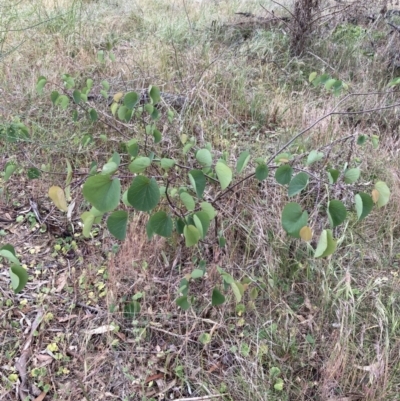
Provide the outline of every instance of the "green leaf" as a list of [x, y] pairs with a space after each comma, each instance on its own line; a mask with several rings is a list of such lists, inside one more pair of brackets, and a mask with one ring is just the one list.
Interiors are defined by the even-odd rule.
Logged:
[[281, 378], [277, 378], [275, 383], [274, 385], [274, 389], [278, 391], [283, 391], [284, 385], [283, 379]]
[[92, 107], [89, 111], [90, 120], [93, 122], [96, 122], [98, 119], [98, 115], [97, 111], [93, 108]]
[[154, 86], [151, 86], [149, 90], [149, 95], [151, 99], [153, 104], [158, 104], [161, 99], [160, 91], [158, 87]]
[[379, 136], [375, 135], [372, 135], [371, 138], [372, 144], [374, 149], [377, 149], [379, 145]]
[[189, 173], [189, 179], [192, 186], [193, 186], [198, 198], [202, 199], [206, 184], [206, 179], [204, 173], [200, 170], [191, 170]]
[[288, 191], [289, 198], [290, 197], [298, 194], [308, 185], [309, 179], [309, 177], [307, 173], [301, 172], [294, 177], [293, 178], [289, 184]]
[[146, 157], [138, 157], [130, 163], [128, 169], [129, 167], [130, 172], [135, 173], [140, 173], [144, 171], [145, 169], [151, 165], [151, 161], [150, 158]]
[[193, 198], [190, 194], [186, 192], [182, 192], [180, 195], [180, 198], [183, 203], [188, 211], [190, 211], [194, 210], [195, 206], [195, 202]]
[[205, 149], [201, 149], [196, 152], [196, 160], [204, 167], [211, 167], [212, 163], [212, 156], [209, 150], [204, 148]]
[[102, 173], [101, 174], [111, 175], [115, 173], [118, 169], [118, 165], [116, 163], [112, 162], [109, 162], [105, 164], [102, 169]]
[[344, 175], [344, 180], [346, 184], [350, 184], [356, 182], [360, 176], [360, 169], [358, 168], [353, 168], [346, 170], [346, 171]]
[[40, 177], [41, 175], [41, 171], [38, 169], [34, 167], [33, 168], [29, 168], [27, 171], [28, 178], [31, 179], [36, 179]]
[[148, 103], [144, 105], [144, 108], [148, 114], [152, 114], [154, 110], [154, 106], [150, 103]]
[[357, 139], [357, 144], [360, 146], [364, 145], [367, 139], [367, 136], [363, 135], [359, 135]]
[[317, 150], [313, 150], [309, 153], [306, 164], [309, 165], [320, 160], [324, 157], [324, 153], [316, 151]]
[[278, 183], [282, 185], [284, 185], [288, 184], [291, 180], [293, 172], [293, 170], [291, 166], [287, 164], [284, 164], [277, 169], [275, 173], [275, 178]]
[[317, 72], [312, 72], [309, 76], [309, 82], [311, 83], [317, 76]]
[[187, 310], [190, 308], [190, 304], [187, 296], [180, 296], [176, 301], [176, 303], [181, 309], [186, 311]]
[[236, 172], [239, 174], [243, 172], [243, 171], [246, 167], [250, 159], [250, 154], [248, 150], [244, 151], [239, 155], [236, 166]]
[[194, 279], [200, 278], [204, 276], [204, 271], [201, 269], [194, 269], [191, 273], [191, 278]]
[[210, 223], [210, 219], [207, 213], [203, 211], [202, 211], [195, 213], [193, 216], [193, 220], [195, 224], [195, 225], [199, 232], [202, 239], [204, 239], [207, 233]]
[[336, 249], [337, 245], [336, 241], [333, 238], [332, 231], [330, 230], [323, 230], [320, 237], [317, 247], [315, 251], [315, 258], [326, 257], [334, 253]]
[[135, 92], [129, 92], [125, 94], [123, 101], [124, 106], [128, 109], [130, 110], [134, 110], [133, 109], [140, 99], [138, 94]]
[[175, 160], [167, 158], [162, 158], [161, 161], [161, 166], [164, 170], [168, 170], [174, 167], [175, 163]]
[[293, 156], [289, 153], [287, 152], [279, 154], [275, 158], [275, 162], [278, 163], [287, 163], [292, 157]]
[[390, 197], [390, 190], [386, 184], [386, 183], [382, 181], [378, 181], [375, 185], [375, 189], [379, 192], [379, 196], [377, 204], [378, 208], [379, 207], [385, 206], [389, 201]]
[[217, 306], [223, 304], [225, 301], [225, 296], [215, 287], [212, 292], [212, 306]]
[[17, 167], [17, 165], [12, 162], [7, 162], [5, 168], [4, 182], [5, 181], [7, 181], [16, 169]]
[[153, 135], [154, 141], [156, 144], [160, 142], [162, 139], [162, 135], [160, 131], [156, 129], [153, 131]]
[[332, 78], [328, 80], [327, 81], [325, 84], [325, 89], [327, 90], [331, 89], [333, 85], [337, 82], [337, 80], [333, 78]]
[[95, 220], [95, 216], [91, 213], [89, 212], [85, 212], [81, 214], [81, 219], [84, 225], [83, 227], [83, 231], [82, 231], [85, 238], [89, 238], [92, 227], [93, 224]]
[[179, 235], [182, 235], [184, 231], [185, 223], [183, 219], [181, 218], [177, 218], [175, 221], [176, 230]]
[[132, 300], [131, 302], [127, 303], [124, 307], [124, 317], [128, 319], [134, 319], [140, 312], [141, 308], [140, 303], [136, 300]]
[[262, 181], [266, 179], [268, 175], [269, 171], [268, 166], [264, 163], [257, 165], [255, 172], [255, 177], [260, 181]]
[[26, 270], [21, 266], [18, 264], [13, 265], [10, 267], [10, 271], [11, 285], [15, 293], [19, 293], [25, 286], [28, 280], [28, 274]]
[[[105, 80], [104, 80], [100, 82], [102, 83], [101, 84], [103, 88], [105, 91], [109, 91], [110, 87], [109, 82]], [[89, 89], [89, 85], [87, 83], [87, 85]], [[92, 84], [93, 86], [93, 82], [92, 80]]]
[[243, 293], [243, 289], [239, 287], [242, 286], [239, 282], [233, 282], [231, 283], [230, 283], [232, 290], [235, 296], [236, 300], [237, 303], [241, 302], [242, 297]]
[[115, 237], [120, 240], [124, 240], [126, 236], [127, 227], [128, 219], [128, 213], [125, 211], [115, 211], [108, 217], [107, 222], [107, 227], [111, 234]]
[[14, 248], [11, 245], [7, 244], [0, 248], [0, 256], [4, 257], [5, 258], [12, 263], [19, 265], [20, 263], [17, 257], [16, 257]]
[[79, 104], [81, 100], [81, 92], [79, 90], [75, 89], [73, 92], [73, 99], [76, 104]]
[[300, 205], [296, 203], [292, 202], [286, 205], [283, 210], [282, 215], [282, 225], [285, 231], [290, 235], [296, 238], [300, 238], [300, 232], [301, 228], [307, 225], [308, 215], [306, 211], [303, 212]]
[[208, 333], [201, 333], [199, 336], [199, 342], [204, 345], [206, 345], [210, 343], [211, 341], [211, 335]]
[[173, 226], [173, 222], [170, 216], [164, 211], [160, 211], [155, 213], [150, 217], [148, 223], [151, 227], [152, 232], [164, 237], [170, 237], [172, 234]]
[[345, 220], [347, 215], [347, 211], [344, 205], [341, 201], [337, 200], [331, 200], [328, 204], [328, 210], [327, 210], [330, 223], [332, 227], [335, 227], [339, 225]]
[[36, 91], [37, 89], [38, 94], [42, 94], [43, 93], [43, 89], [46, 83], [47, 83], [47, 79], [43, 76], [40, 76], [38, 79], [36, 86]]
[[160, 113], [158, 109], [156, 108], [154, 108], [152, 113], [151, 116], [152, 120], [156, 121], [157, 120], [160, 118]]
[[136, 209], [142, 211], [149, 211], [156, 207], [160, 199], [160, 193], [159, 188], [155, 179], [153, 178], [150, 179], [146, 177], [142, 176], [137, 176], [133, 181], [131, 185], [128, 190], [127, 198], [129, 203]]
[[214, 218], [216, 216], [216, 212], [214, 208], [210, 203], [206, 202], [202, 202], [200, 205], [201, 209], [205, 212], [206, 212], [209, 217], [210, 220]]
[[128, 123], [132, 115], [132, 110], [128, 109], [125, 105], [121, 105], [118, 109], [117, 115], [120, 120]]
[[364, 193], [360, 193], [355, 195], [356, 212], [359, 220], [363, 219], [370, 213], [372, 209], [374, 204], [372, 198], [368, 194]]
[[197, 244], [200, 238], [200, 233], [196, 227], [192, 225], [185, 225], [184, 230], [185, 243], [187, 247], [190, 247]]
[[137, 140], [133, 139], [131, 139], [127, 144], [127, 150], [130, 156], [135, 157], [138, 155], [139, 147]]
[[65, 95], [60, 95], [57, 99], [55, 103], [55, 104], [60, 106], [63, 110], [66, 110], [69, 104], [69, 98]]
[[109, 175], [95, 175], [97, 176], [92, 176], [87, 179], [83, 187], [83, 195], [86, 200], [99, 211], [104, 212], [110, 211], [116, 208], [120, 202], [121, 192], [121, 187], [120, 180], [116, 178], [112, 179]]
[[258, 289], [255, 287], [253, 287], [250, 292], [250, 299], [254, 300], [257, 299], [258, 295]]
[[330, 184], [332, 184], [336, 183], [340, 175], [340, 172], [338, 170], [334, 169], [329, 169], [328, 172], [328, 179]]
[[222, 189], [223, 190], [227, 188], [231, 182], [232, 180], [232, 172], [230, 168], [222, 161], [218, 161], [215, 167], [215, 170]]
[[52, 91], [51, 95], [50, 96], [51, 100], [53, 104], [54, 105], [55, 105], [57, 100], [59, 96], [59, 92], [57, 91]]

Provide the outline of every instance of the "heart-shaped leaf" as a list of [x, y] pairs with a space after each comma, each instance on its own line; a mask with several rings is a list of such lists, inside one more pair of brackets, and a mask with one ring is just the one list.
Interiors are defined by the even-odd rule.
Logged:
[[112, 178], [108, 175], [97, 175], [88, 178], [83, 187], [83, 195], [86, 200], [99, 211], [104, 212], [110, 211], [116, 208], [120, 202], [121, 192], [121, 187], [120, 180], [116, 178]]
[[154, 178], [149, 179], [149, 178], [142, 176], [137, 176], [133, 181], [131, 185], [128, 190], [127, 199], [129, 203], [136, 209], [142, 211], [149, 211], [153, 209], [158, 203], [160, 199], [160, 191], [156, 181]]
[[111, 234], [115, 237], [120, 240], [124, 240], [126, 236], [127, 227], [128, 219], [128, 213], [125, 211], [115, 211], [108, 217], [107, 222], [107, 227]]

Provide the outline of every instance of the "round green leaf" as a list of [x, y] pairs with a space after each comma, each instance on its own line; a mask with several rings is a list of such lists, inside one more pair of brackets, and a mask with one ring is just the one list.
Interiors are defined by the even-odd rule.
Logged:
[[236, 166], [236, 171], [239, 175], [245, 169], [250, 159], [250, 154], [248, 150], [244, 151], [239, 155]]
[[223, 304], [225, 301], [225, 296], [216, 288], [214, 288], [212, 292], [212, 306], [217, 306]]
[[365, 193], [360, 193], [356, 195], [355, 196], [355, 197], [356, 210], [359, 221], [363, 219], [370, 213], [372, 209], [374, 204], [372, 199], [371, 196]]
[[268, 175], [269, 171], [268, 166], [264, 163], [257, 165], [255, 172], [255, 177], [260, 181], [262, 181], [266, 179]]
[[81, 92], [79, 90], [75, 89], [73, 92], [73, 99], [76, 104], [79, 104], [81, 100]]
[[151, 161], [150, 158], [146, 157], [137, 157], [136, 159], [131, 162], [128, 168], [133, 173], [140, 173], [144, 171], [145, 169], [151, 165]]
[[222, 189], [223, 190], [227, 188], [231, 182], [232, 180], [232, 172], [230, 168], [222, 161], [218, 161], [215, 167], [215, 170]]
[[139, 95], [135, 92], [129, 92], [124, 95], [123, 103], [124, 105], [127, 109], [132, 110], [138, 102], [139, 100]]
[[112, 179], [109, 175], [97, 175], [88, 178], [83, 187], [83, 195], [86, 200], [99, 211], [104, 212], [110, 211], [116, 208], [120, 202], [121, 194], [121, 187], [120, 180], [116, 178]]
[[41, 175], [41, 171], [38, 169], [34, 167], [27, 169], [27, 174], [29, 179], [36, 179], [40, 177]]
[[18, 265], [20, 264], [18, 259], [16, 256], [14, 248], [11, 245], [7, 244], [0, 248], [0, 256], [1, 256], [5, 258], [11, 262]]
[[55, 103], [57, 105], [58, 105], [64, 110], [68, 107], [69, 103], [69, 98], [65, 95], [59, 95]]
[[303, 172], [300, 172], [291, 180], [289, 184], [288, 193], [289, 197], [296, 195], [302, 191], [308, 184], [309, 178], [308, 174]]
[[5, 167], [4, 181], [7, 181], [16, 169], [17, 167], [17, 165], [12, 162], [7, 162], [6, 166]]
[[210, 167], [212, 164], [212, 157], [211, 152], [207, 149], [203, 148], [205, 149], [201, 149], [196, 152], [196, 160], [204, 167]]
[[51, 100], [53, 104], [54, 106], [59, 96], [59, 92], [57, 91], [53, 91], [50, 96]]
[[190, 304], [187, 296], [181, 296], [176, 300], [176, 304], [183, 310], [188, 310], [190, 308]]
[[160, 131], [156, 129], [153, 132], [154, 141], [156, 144], [160, 142], [162, 139], [162, 135]]
[[332, 231], [330, 230], [323, 230], [320, 237], [317, 247], [314, 254], [315, 258], [326, 257], [332, 254], [333, 254], [336, 249], [337, 245], [336, 241], [333, 238]]
[[196, 227], [192, 225], [185, 225], [184, 230], [185, 243], [187, 247], [190, 247], [197, 244], [200, 238], [200, 233]]
[[188, 193], [187, 192], [183, 192], [180, 194], [180, 198], [183, 203], [188, 211], [190, 211], [194, 210], [195, 206], [195, 202], [193, 197]]
[[357, 144], [361, 146], [364, 145], [367, 139], [367, 136], [363, 135], [359, 135], [357, 139]]
[[165, 170], [171, 169], [175, 164], [175, 160], [167, 158], [162, 158], [161, 161], [161, 167]]
[[171, 218], [167, 213], [163, 211], [159, 211], [152, 215], [149, 220], [148, 225], [152, 226], [151, 227], [152, 232], [164, 237], [170, 237], [172, 233], [173, 227], [173, 222]]
[[288, 184], [291, 180], [293, 172], [293, 170], [291, 166], [287, 164], [284, 164], [277, 169], [275, 173], [275, 178], [278, 183], [282, 185], [284, 185]]
[[378, 207], [381, 207], [385, 205], [389, 202], [390, 196], [390, 190], [386, 184], [386, 183], [382, 181], [378, 181], [375, 185], [375, 189], [379, 192], [379, 196], [377, 204]]
[[189, 179], [196, 192], [198, 198], [202, 198], [203, 194], [206, 184], [206, 179], [204, 173], [200, 170], [191, 170], [189, 173]]
[[336, 183], [339, 177], [340, 173], [338, 170], [334, 169], [329, 169], [328, 172], [328, 179], [330, 184], [332, 184]]
[[347, 211], [344, 205], [341, 201], [337, 200], [333, 200], [329, 202], [328, 207], [328, 216], [330, 223], [332, 227], [335, 227], [339, 225], [345, 220], [347, 213]]
[[211, 335], [208, 333], [201, 333], [199, 336], [199, 342], [204, 345], [206, 345], [211, 342]]
[[296, 238], [300, 238], [300, 232], [301, 228], [307, 225], [308, 215], [306, 211], [303, 212], [300, 205], [296, 203], [292, 202], [286, 205], [283, 210], [282, 215], [282, 225], [285, 231], [290, 235]]
[[131, 185], [128, 190], [127, 201], [136, 209], [142, 211], [149, 211], [153, 209], [158, 203], [160, 199], [160, 193], [159, 188], [155, 179], [153, 178], [150, 179], [146, 177], [142, 176], [137, 176], [133, 181]]
[[47, 80], [44, 76], [40, 76], [38, 79], [36, 86], [36, 91], [37, 89], [38, 94], [42, 94], [43, 90], [44, 87], [47, 82]]
[[128, 219], [128, 213], [125, 211], [115, 211], [108, 217], [107, 221], [107, 225], [108, 229], [113, 236], [120, 240], [124, 240], [126, 236], [127, 225]]
[[149, 92], [149, 94], [153, 104], [157, 104], [161, 99], [161, 93], [158, 87], [156, 86], [151, 86]]
[[206, 202], [202, 202], [200, 205], [202, 210], [207, 213], [208, 217], [209, 215], [210, 220], [214, 218], [216, 216], [216, 212], [214, 208], [210, 203]]
[[19, 264], [15, 264], [10, 267], [10, 271], [11, 285], [15, 293], [19, 293], [25, 286], [28, 280], [28, 274], [26, 270], [21, 266]]
[[320, 160], [324, 157], [324, 153], [316, 151], [317, 150], [313, 150], [309, 153], [306, 164], [309, 165]]
[[194, 269], [191, 273], [191, 278], [195, 279], [200, 278], [204, 276], [204, 271], [201, 269]]
[[356, 182], [360, 176], [360, 169], [358, 168], [353, 168], [346, 170], [346, 171], [344, 175], [344, 180], [346, 184], [350, 184]]
[[92, 107], [89, 111], [89, 115], [92, 122], [96, 122], [98, 119], [98, 115], [97, 111], [93, 108]]

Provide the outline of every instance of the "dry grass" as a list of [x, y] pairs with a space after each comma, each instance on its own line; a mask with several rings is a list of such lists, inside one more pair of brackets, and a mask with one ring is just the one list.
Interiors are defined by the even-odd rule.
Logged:
[[[398, 108], [353, 116], [339, 115], [325, 119], [294, 144], [293, 151], [314, 149], [354, 134], [379, 135], [381, 144], [377, 151], [369, 145], [359, 147], [338, 141], [330, 150], [331, 164], [339, 166], [358, 157], [365, 183], [381, 179], [391, 187], [391, 202], [357, 225], [352, 216], [348, 225], [336, 232], [340, 248], [332, 258], [320, 260], [311, 259], [305, 245], [284, 235], [279, 217], [288, 198], [272, 177], [261, 186], [249, 181], [219, 202], [220, 224], [228, 245], [222, 250], [212, 242], [188, 251], [180, 238], [147, 240], [145, 214], [134, 214], [125, 243], [118, 244], [101, 225], [92, 239], [83, 240], [76, 220], [76, 235], [65, 234], [66, 221], [47, 200], [47, 188], [65, 183], [65, 157], [74, 167], [73, 193], [76, 218], [88, 207], [79, 190], [91, 161], [102, 164], [124, 139], [110, 127], [72, 122], [68, 113], [53, 109], [48, 97], [34, 93], [38, 76], [47, 76], [52, 91], [63, 73], [71, 74], [82, 84], [89, 76], [97, 82], [107, 78], [114, 93], [129, 88], [138, 90], [155, 83], [165, 91], [189, 97], [190, 105], [164, 133], [170, 157], [180, 153], [179, 135], [196, 136], [199, 144], [211, 143], [216, 153], [230, 151], [232, 166], [240, 151], [249, 148], [254, 156], [271, 155], [291, 137], [334, 108], [339, 99], [307, 83], [310, 71], [327, 72], [349, 84], [352, 93], [369, 93], [350, 97], [339, 106], [342, 111], [378, 108], [398, 101], [398, 93], [381, 93], [394, 72], [389, 62], [395, 37], [382, 20], [366, 26], [350, 25], [341, 12], [321, 21], [313, 42], [301, 58], [291, 57], [288, 27], [283, 23], [265, 29], [234, 12], [251, 12], [257, 17], [272, 18], [265, 8], [279, 16], [289, 16], [276, 3], [259, 5], [259, 1], [137, 1], [123, 3], [107, 1], [25, 1], [0, 4], [0, 91], [0, 124], [18, 118], [30, 128], [31, 141], [21, 144], [0, 142], [0, 171], [10, 159], [17, 161], [19, 168], [5, 187], [0, 204], [2, 215], [14, 220], [19, 214], [26, 218], [16, 224], [0, 223], [1, 241], [14, 244], [32, 279], [21, 295], [11, 293], [5, 269], [0, 276], [0, 400], [21, 399], [16, 364], [34, 321], [43, 312], [42, 323], [33, 338], [25, 368], [30, 399], [47, 394], [45, 399], [76, 400], [117, 400], [212, 399], [235, 400], [397, 400], [400, 388], [399, 261], [400, 193]], [[213, 286], [222, 284], [216, 266], [222, 267], [238, 280], [247, 279], [259, 296], [252, 300], [247, 290], [242, 313], [229, 293], [225, 304], [216, 308], [209, 303]], [[175, 304], [181, 279], [196, 267], [201, 259], [207, 261], [207, 276], [190, 284], [193, 307], [184, 313]], [[49, 218], [49, 230], [43, 233], [27, 211], [30, 197], [40, 205], [41, 213]], [[140, 296], [141, 311], [133, 320], [125, 318], [123, 311], [132, 296]], [[316, 222], [320, 216], [311, 193], [302, 198]], [[40, 180], [28, 181], [24, 170], [35, 165], [44, 171]], [[279, 368], [284, 390], [273, 389], [277, 379], [271, 375], [271, 368]], [[140, 128], [119, 126], [125, 136], [140, 136]], [[83, 133], [92, 134], [94, 142], [87, 148], [81, 144]], [[202, 344], [199, 337], [206, 332], [211, 335], [210, 343]], [[98, 51], [105, 51], [105, 63], [98, 60]], [[115, 55], [115, 63], [108, 58], [107, 48]], [[98, 108], [109, 114], [105, 105]]]

